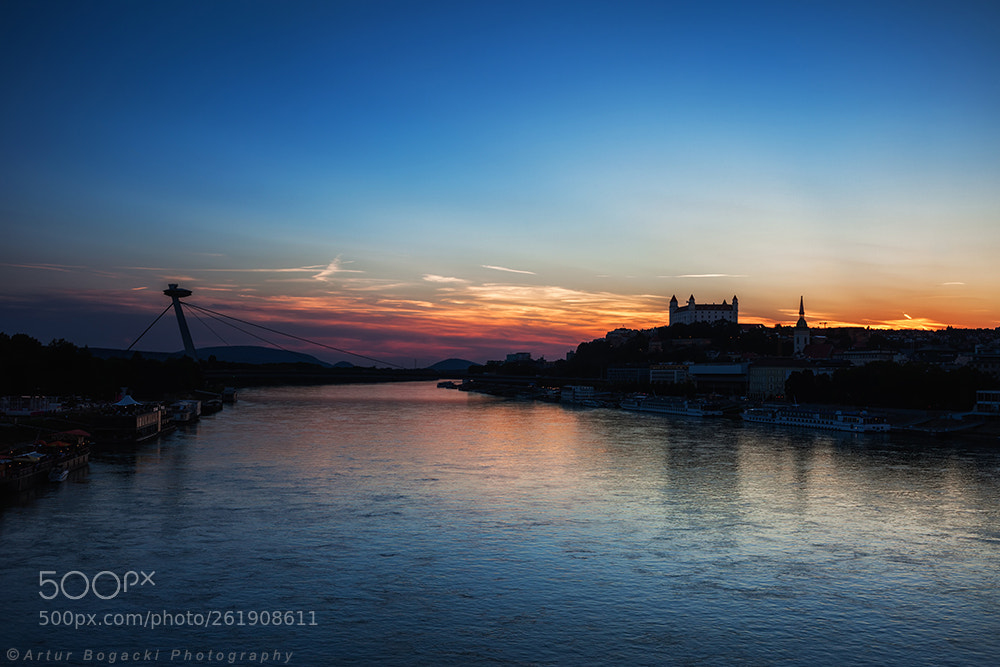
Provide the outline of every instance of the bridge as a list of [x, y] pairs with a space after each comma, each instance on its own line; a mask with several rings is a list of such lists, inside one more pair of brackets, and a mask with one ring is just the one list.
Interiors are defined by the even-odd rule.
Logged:
[[[545, 376], [502, 375], [409, 368], [257, 324], [184, 301], [193, 291], [171, 284], [162, 293], [172, 299], [170, 303], [130, 346], [129, 350], [172, 308], [178, 324], [186, 356], [201, 363], [205, 378], [219, 384], [260, 385], [390, 382], [447, 379], [477, 382], [481, 385], [558, 387], [563, 385], [584, 382], [590, 385], [603, 385], [606, 380]], [[291, 351], [249, 331], [245, 327], [252, 328], [380, 364], [383, 367], [325, 367], [303, 362], [269, 363], [264, 364], [223, 362], [200, 359], [185, 317], [185, 308], [205, 315], [218, 322], [235, 328], [281, 350]], [[209, 329], [225, 343], [224, 339], [206, 325]]]

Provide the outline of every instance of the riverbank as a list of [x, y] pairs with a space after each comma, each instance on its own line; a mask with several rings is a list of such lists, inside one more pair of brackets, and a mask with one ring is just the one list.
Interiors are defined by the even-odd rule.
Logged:
[[[890, 408], [859, 408], [854, 406], [815, 404], [769, 403], [768, 408], [834, 415], [838, 414], [860, 413], [882, 420], [889, 425], [888, 434], [905, 435], [911, 438], [939, 440], [952, 439], [974, 444], [1000, 447], [1000, 419], [994, 419], [971, 412]], [[547, 387], [474, 379], [458, 384], [441, 382], [440, 386], [518, 400], [533, 400], [563, 403], [580, 407], [620, 409], [636, 411], [635, 393], [600, 391], [585, 385], [569, 385], [561, 387]], [[745, 399], [721, 399], [716, 396], [707, 395], [688, 399], [676, 397], [677, 402], [695, 406], [682, 410], [637, 410], [646, 412], [688, 417], [741, 419], [744, 411], [762, 405]], [[711, 406], [718, 409], [705, 410], [698, 406]]]

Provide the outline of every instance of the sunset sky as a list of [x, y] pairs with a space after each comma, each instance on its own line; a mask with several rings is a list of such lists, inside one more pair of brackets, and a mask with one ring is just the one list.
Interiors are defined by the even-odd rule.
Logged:
[[[956, 1], [760, 2], [483, 2], [3, 1], [0, 10], [0, 331], [99, 347], [128, 347], [169, 302], [161, 292], [170, 281], [191, 289], [197, 305], [394, 363], [426, 365], [451, 356], [483, 361], [523, 350], [552, 359], [616, 327], [643, 328], [666, 324], [669, 298], [716, 302], [739, 295], [742, 321], [794, 324], [801, 294], [811, 323], [904, 327], [998, 327], [1000, 316], [1000, 3]], [[211, 321], [191, 320], [196, 346], [261, 343]], [[138, 348], [168, 352], [182, 348], [171, 314], [154, 327]], [[345, 357], [271, 336], [277, 342], [332, 362]]]

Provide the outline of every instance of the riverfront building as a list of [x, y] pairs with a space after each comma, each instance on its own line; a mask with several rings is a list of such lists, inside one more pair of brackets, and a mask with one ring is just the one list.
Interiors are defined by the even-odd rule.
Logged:
[[662, 363], [650, 366], [649, 373], [649, 381], [653, 384], [683, 384], [689, 381], [689, 365], [683, 364], [670, 364]]
[[976, 402], [975, 411], [976, 415], [984, 415], [994, 417], [1000, 417], [1000, 391], [992, 390], [981, 390], [976, 392]]
[[712, 323], [722, 321], [738, 324], [738, 298], [734, 295], [731, 305], [724, 300], [721, 304], [696, 304], [694, 296], [690, 296], [686, 306], [679, 306], [675, 294], [669, 302], [669, 324], [692, 324], [698, 322]]

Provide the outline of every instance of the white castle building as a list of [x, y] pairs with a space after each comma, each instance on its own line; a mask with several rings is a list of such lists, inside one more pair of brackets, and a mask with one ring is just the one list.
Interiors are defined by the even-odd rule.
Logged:
[[691, 295], [686, 306], [679, 306], [675, 294], [671, 299], [669, 305], [669, 325], [702, 322], [711, 323], [720, 321], [738, 323], [738, 298], [734, 295], [731, 305], [724, 300], [721, 304], [696, 304], [694, 296]]

